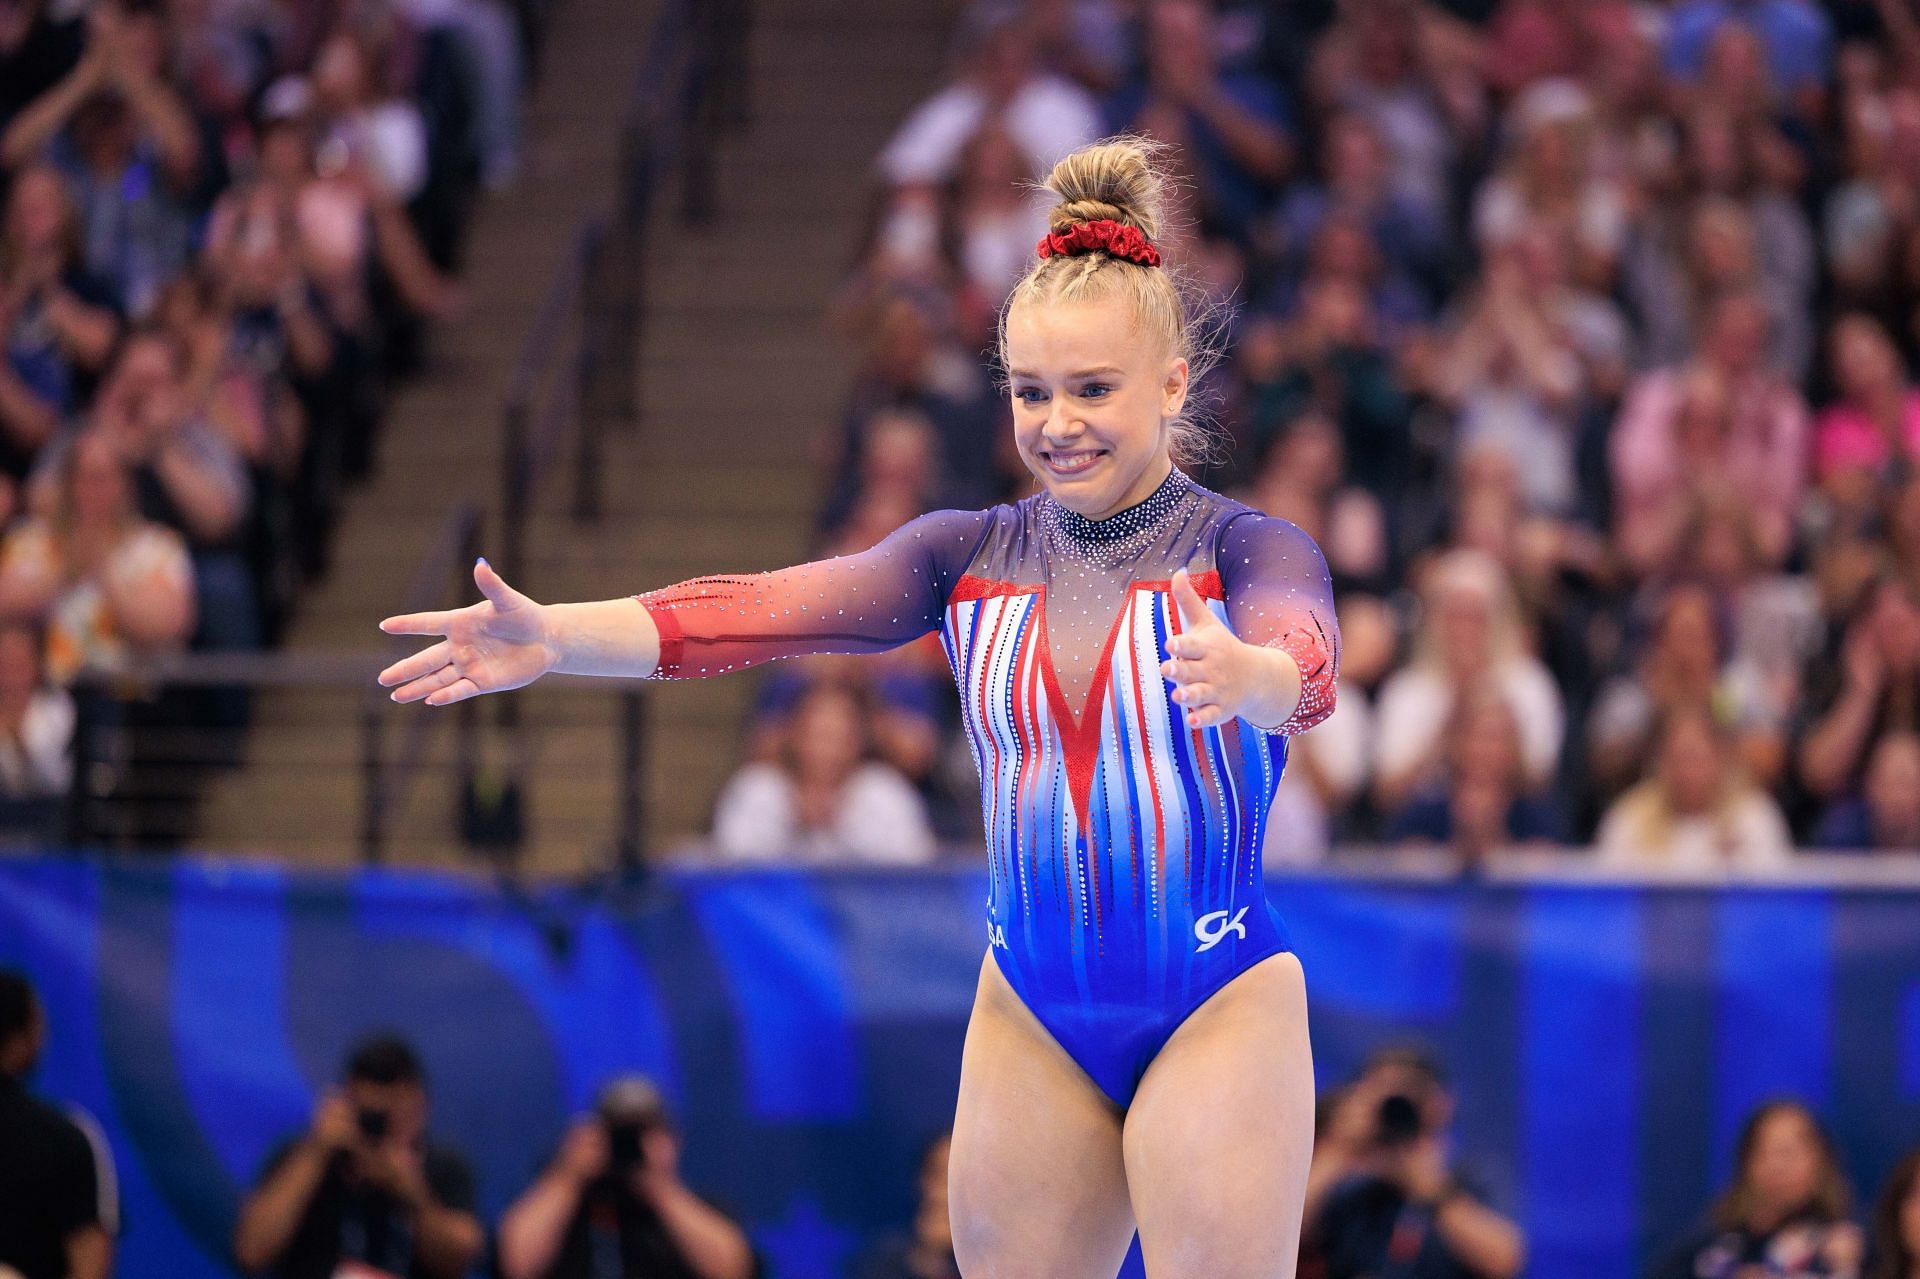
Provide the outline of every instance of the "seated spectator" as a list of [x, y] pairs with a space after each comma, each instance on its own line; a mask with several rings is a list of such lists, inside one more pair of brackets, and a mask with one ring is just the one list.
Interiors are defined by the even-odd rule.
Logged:
[[112, 1273], [118, 1230], [118, 1184], [112, 1154], [95, 1120], [77, 1107], [56, 1108], [30, 1096], [25, 1085], [46, 1040], [46, 1017], [35, 991], [22, 973], [0, 970], [0, 1148], [8, 1153], [0, 1162], [0, 1274], [28, 1279], [105, 1279]]
[[1920, 1148], [1909, 1152], [1894, 1166], [1875, 1206], [1872, 1217], [1869, 1262], [1864, 1272], [1867, 1279], [1920, 1279]]
[[1652, 750], [1660, 722], [1677, 711], [1688, 708], [1727, 715], [1741, 765], [1761, 784], [1770, 787], [1781, 779], [1786, 764], [1785, 718], [1789, 708], [1772, 700], [1764, 673], [1752, 662], [1732, 655], [1728, 623], [1720, 617], [1712, 593], [1698, 585], [1679, 585], [1662, 599], [1639, 664], [1608, 681], [1598, 692], [1588, 720], [1588, 780], [1602, 801], [1609, 801], [1635, 779]]
[[1920, 390], [1912, 386], [1898, 351], [1882, 327], [1868, 316], [1853, 314], [1837, 320], [1830, 334], [1832, 367], [1840, 398], [1819, 414], [1814, 431], [1814, 475], [1828, 499], [1844, 512], [1867, 513], [1877, 502], [1881, 483], [1894, 469], [1910, 469], [1920, 458]]
[[1883, 736], [1868, 755], [1866, 774], [1859, 795], [1831, 804], [1814, 832], [1814, 844], [1829, 849], [1914, 852], [1920, 854], [1920, 735], [1911, 730], [1895, 730]]
[[0, 822], [50, 835], [58, 804], [66, 797], [72, 774], [71, 750], [76, 714], [71, 696], [46, 682], [40, 634], [33, 628], [14, 621], [0, 624]]
[[1212, 6], [1199, 0], [1147, 0], [1143, 24], [1145, 77], [1117, 92], [1106, 105], [1107, 132], [1145, 134], [1174, 148], [1174, 167], [1192, 180], [1196, 214], [1237, 239], [1245, 237], [1256, 215], [1293, 166], [1294, 151], [1286, 105], [1271, 80], [1221, 68]]
[[576, 1121], [546, 1171], [504, 1210], [499, 1229], [499, 1271], [504, 1279], [745, 1279], [760, 1274], [760, 1265], [741, 1227], [690, 1190], [678, 1175], [682, 1141], [669, 1120], [657, 1088], [642, 1076], [625, 1076], [602, 1088], [594, 1115]]
[[1593, 105], [1583, 90], [1569, 80], [1543, 82], [1516, 98], [1508, 116], [1513, 128], [1511, 154], [1504, 166], [1481, 186], [1475, 198], [1472, 227], [1484, 252], [1491, 254], [1526, 233], [1545, 232], [1573, 247], [1574, 277], [1603, 291], [1612, 283], [1629, 227], [1628, 196], [1620, 177], [1599, 167], [1592, 150]]
[[1610, 444], [1616, 537], [1629, 570], [1645, 575], [1671, 566], [1700, 504], [1724, 492], [1749, 512], [1763, 567], [1779, 566], [1791, 548], [1796, 514], [1805, 484], [1807, 409], [1798, 392], [1756, 360], [1767, 322], [1755, 297], [1737, 294], [1716, 303], [1701, 357], [1691, 365], [1646, 374], [1630, 389]]
[[1672, 11], [1665, 47], [1665, 63], [1669, 74], [1682, 82], [1698, 77], [1704, 70], [1710, 45], [1723, 28], [1744, 24], [1758, 37], [1772, 79], [1795, 104], [1814, 119], [1825, 93], [1832, 49], [1832, 29], [1829, 19], [1809, 0], [1772, 0], [1757, 4], [1737, 3], [1733, 0], [1685, 0]]
[[1891, 730], [1920, 728], [1920, 608], [1903, 582], [1885, 577], [1868, 589], [1842, 633], [1837, 649], [1820, 655], [1811, 663], [1804, 712], [1807, 722], [1795, 750], [1800, 785], [1815, 799], [1829, 801], [1842, 797], [1852, 780], [1862, 775], [1870, 745]]
[[1040, 67], [1029, 27], [1031, 20], [1018, 5], [990, 3], [969, 6], [962, 17], [960, 73], [954, 82], [917, 107], [887, 143], [878, 160], [879, 175], [890, 188], [937, 185], [953, 177], [966, 144], [994, 116], [1035, 166], [1030, 178], [1042, 177], [1061, 157], [1101, 136], [1099, 106], [1083, 88]]
[[934, 841], [922, 799], [898, 772], [870, 758], [872, 725], [859, 695], [844, 686], [823, 683], [808, 690], [791, 711], [784, 743], [775, 761], [746, 764], [724, 787], [716, 805], [713, 840], [721, 857], [738, 861], [826, 861], [842, 859], [897, 864], [927, 861], [934, 853]]
[[1386, 679], [1378, 702], [1375, 799], [1383, 814], [1393, 815], [1424, 786], [1442, 782], [1448, 741], [1446, 729], [1461, 701], [1479, 689], [1488, 689], [1509, 703], [1520, 732], [1522, 773], [1528, 788], [1543, 786], [1553, 773], [1562, 744], [1564, 713], [1560, 693], [1543, 665], [1525, 649], [1525, 638], [1509, 583], [1497, 564], [1479, 551], [1448, 551], [1429, 567], [1422, 588], [1422, 613], [1411, 662]]
[[[240, 455], [188, 394], [184, 351], [159, 330], [138, 331], [124, 343], [94, 402], [89, 433], [109, 442], [128, 469], [139, 516], [179, 535], [191, 552], [197, 603], [198, 647], [221, 650], [258, 648], [261, 619], [241, 541], [252, 498], [250, 478]], [[32, 488], [56, 486], [69, 441], [60, 441], [45, 451]], [[48, 506], [45, 500], [32, 503], [41, 510]]]
[[830, 554], [848, 554], [867, 549], [903, 523], [940, 505], [943, 486], [940, 441], [925, 416], [909, 409], [884, 409], [874, 415], [865, 426], [857, 460], [857, 490], [841, 522], [825, 530]]
[[1447, 1151], [1455, 1103], [1436, 1064], [1422, 1052], [1396, 1048], [1376, 1055], [1355, 1080], [1327, 1101], [1312, 1157], [1303, 1220], [1302, 1271], [1332, 1279], [1354, 1279], [1391, 1272], [1412, 1279], [1450, 1279], [1462, 1275], [1513, 1279], [1525, 1265], [1526, 1240], [1518, 1225], [1489, 1206], [1467, 1177], [1453, 1169]]
[[1310, 277], [1300, 289], [1297, 308], [1279, 321], [1251, 323], [1244, 339], [1240, 361], [1249, 380], [1251, 452], [1263, 456], [1290, 424], [1311, 413], [1331, 420], [1338, 428], [1343, 477], [1373, 495], [1389, 513], [1410, 480], [1413, 462], [1409, 424], [1412, 403], [1392, 361], [1368, 319], [1366, 298], [1357, 281], [1328, 273]]
[[1346, 222], [1361, 230], [1380, 255], [1387, 289], [1415, 291], [1430, 310], [1445, 288], [1450, 265], [1447, 227], [1428, 208], [1391, 189], [1383, 141], [1373, 123], [1360, 114], [1342, 113], [1324, 125], [1320, 178], [1292, 183], [1272, 223], [1259, 234], [1267, 249], [1278, 257], [1286, 275], [1303, 271], [1311, 246], [1329, 223]]
[[1433, 843], [1451, 848], [1465, 869], [1478, 865], [1489, 852], [1522, 843], [1559, 842], [1564, 836], [1564, 824], [1552, 805], [1528, 784], [1522, 766], [1519, 729], [1511, 706], [1497, 692], [1483, 690], [1458, 702], [1447, 731], [1445, 783], [1422, 789], [1394, 820], [1386, 835], [1391, 841]]
[[1249, 487], [1235, 494], [1241, 500], [1265, 513], [1289, 520], [1315, 539], [1326, 558], [1336, 589], [1384, 590], [1388, 585], [1390, 547], [1382, 505], [1369, 490], [1345, 482], [1345, 455], [1338, 429], [1325, 415], [1309, 411], [1285, 426], [1274, 437]]
[[110, 289], [120, 308], [138, 317], [148, 312], [164, 284], [186, 266], [192, 249], [203, 160], [199, 124], [167, 79], [167, 40], [163, 17], [157, 8], [131, 9], [109, 0], [92, 8], [85, 56], [66, 78], [20, 113], [0, 138], [0, 164], [16, 169], [46, 152], [66, 174], [78, 209], [82, 266]]
[[187, 550], [178, 535], [139, 516], [130, 475], [115, 446], [99, 433], [87, 432], [63, 452], [47, 513], [30, 516], [0, 539], [0, 618], [44, 623], [47, 635], [47, 674], [56, 684], [68, 684], [83, 670], [122, 670], [131, 660], [179, 650], [191, 634], [195, 623], [193, 571]]
[[1802, 1279], [1858, 1275], [1865, 1246], [1860, 1229], [1848, 1220], [1849, 1190], [1832, 1141], [1811, 1111], [1796, 1101], [1774, 1101], [1758, 1109], [1745, 1123], [1735, 1149], [1735, 1181], [1711, 1209], [1710, 1222], [1651, 1271], [1653, 1279], [1741, 1279], [1756, 1272]]
[[868, 1248], [852, 1270], [853, 1279], [962, 1279], [954, 1256], [948, 1200], [948, 1169], [951, 1135], [945, 1132], [928, 1145], [920, 1160], [917, 1182], [917, 1204], [911, 1226], [900, 1234], [883, 1238]]
[[321, 47], [312, 66], [312, 88], [323, 163], [332, 164], [337, 154], [340, 169], [352, 164], [362, 165], [376, 192], [387, 200], [403, 205], [421, 194], [428, 177], [427, 131], [417, 105], [382, 89], [378, 61], [373, 50], [352, 32], [340, 31], [331, 36]]
[[1705, 708], [1687, 707], [1671, 713], [1661, 728], [1649, 777], [1623, 794], [1605, 813], [1595, 841], [1598, 865], [1645, 874], [1739, 872], [1784, 867], [1792, 851], [1786, 821], [1772, 798], [1749, 782], [1735, 759], [1729, 735]]
[[485, 1233], [473, 1213], [473, 1181], [465, 1159], [427, 1139], [428, 1098], [423, 1070], [413, 1048], [395, 1036], [376, 1036], [359, 1043], [346, 1062], [343, 1087], [320, 1098], [308, 1131], [285, 1142], [269, 1161], [261, 1179], [242, 1204], [234, 1238], [234, 1257], [245, 1273], [300, 1279], [369, 1272], [398, 1279], [459, 1279], [480, 1258]]
[[92, 375], [107, 361], [120, 327], [108, 290], [87, 274], [79, 258], [80, 231], [63, 177], [51, 166], [31, 165], [14, 176], [0, 229], [0, 333], [5, 358], [0, 360], [0, 472], [19, 480], [25, 476], [37, 454], [64, 421], [80, 408]]

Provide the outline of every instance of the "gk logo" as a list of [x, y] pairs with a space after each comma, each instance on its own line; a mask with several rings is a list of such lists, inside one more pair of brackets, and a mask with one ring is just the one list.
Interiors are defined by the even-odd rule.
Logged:
[[990, 948], [1009, 949], [1003, 926], [989, 922], [989, 940]]
[[1224, 910], [1209, 913], [1198, 918], [1193, 929], [1200, 944], [1196, 948], [1196, 953], [1208, 951], [1217, 945], [1230, 934], [1236, 934], [1243, 940], [1247, 935], [1243, 920], [1248, 908], [1242, 907], [1228, 919], [1229, 912]]

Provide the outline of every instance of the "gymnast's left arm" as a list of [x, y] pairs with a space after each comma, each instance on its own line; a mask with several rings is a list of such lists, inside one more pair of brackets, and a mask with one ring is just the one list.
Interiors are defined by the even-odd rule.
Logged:
[[1310, 537], [1287, 521], [1251, 513], [1235, 518], [1222, 533], [1216, 557], [1229, 622], [1223, 624], [1207, 610], [1185, 570], [1175, 575], [1172, 589], [1183, 621], [1182, 633], [1168, 640], [1169, 659], [1162, 672], [1177, 685], [1173, 699], [1186, 706], [1194, 726], [1209, 727], [1237, 716], [1265, 732], [1299, 734], [1332, 712], [1339, 661], [1339, 637], [1326, 562]]

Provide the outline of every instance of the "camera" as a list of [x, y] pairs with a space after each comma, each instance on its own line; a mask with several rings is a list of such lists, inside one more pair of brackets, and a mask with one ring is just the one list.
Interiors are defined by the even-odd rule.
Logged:
[[643, 1138], [647, 1125], [637, 1119], [605, 1120], [605, 1127], [609, 1145], [611, 1165], [617, 1173], [626, 1174], [643, 1168], [645, 1163]]
[[391, 1118], [386, 1110], [375, 1107], [360, 1107], [356, 1113], [356, 1123], [361, 1136], [369, 1142], [379, 1142], [385, 1139], [391, 1128]]
[[1383, 1098], [1376, 1113], [1374, 1137], [1374, 1145], [1387, 1149], [1394, 1149], [1412, 1144], [1422, 1133], [1424, 1126], [1423, 1116], [1417, 1101], [1403, 1093], [1392, 1093]]

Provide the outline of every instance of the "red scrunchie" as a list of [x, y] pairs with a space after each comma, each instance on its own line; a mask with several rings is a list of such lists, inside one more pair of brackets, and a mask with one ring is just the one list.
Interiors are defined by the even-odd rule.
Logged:
[[1065, 233], [1049, 233], [1038, 242], [1037, 251], [1040, 257], [1069, 256], [1095, 251], [1101, 251], [1152, 268], [1161, 264], [1161, 254], [1139, 228], [1109, 219], [1100, 219], [1075, 224]]

